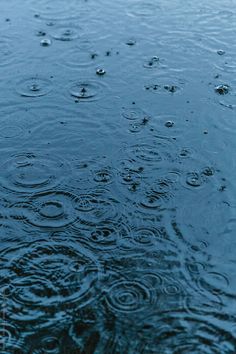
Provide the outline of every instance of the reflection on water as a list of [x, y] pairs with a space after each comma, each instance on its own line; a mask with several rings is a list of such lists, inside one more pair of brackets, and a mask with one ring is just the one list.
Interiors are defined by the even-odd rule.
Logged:
[[235, 98], [236, 47], [234, 37], [236, 12], [233, 1], [196, 2], [175, 0], [155, 2], [136, 0], [109, 2], [105, 0], [42, 0], [10, 1], [2, 0], [0, 6], [1, 19], [0, 60], [1, 75], [0, 178], [0, 353], [5, 354], [86, 354], [112, 353], [143, 354], [236, 353], [236, 329], [235, 234], [236, 226], [234, 134], [236, 129]]

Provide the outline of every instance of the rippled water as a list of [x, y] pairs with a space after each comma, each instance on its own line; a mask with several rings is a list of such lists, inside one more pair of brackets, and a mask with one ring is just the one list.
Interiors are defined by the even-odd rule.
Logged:
[[11, 1], [1, 0], [0, 45], [1, 90], [0, 161], [0, 354], [7, 354], [98, 354], [102, 353], [121, 354], [236, 354], [236, 327], [235, 236], [236, 226], [235, 177], [236, 87], [235, 34], [236, 4], [235, 0], [191, 1], [148, 1], [134, 0], [109, 2], [105, 0], [40, 0]]

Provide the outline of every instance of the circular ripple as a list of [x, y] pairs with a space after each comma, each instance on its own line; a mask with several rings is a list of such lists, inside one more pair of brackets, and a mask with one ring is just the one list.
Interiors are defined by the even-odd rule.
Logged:
[[131, 4], [127, 13], [131, 16], [134, 17], [150, 17], [155, 16], [157, 12], [160, 8], [159, 5], [152, 3], [154, 2], [148, 2], [144, 3], [141, 1], [137, 1], [139, 2], [133, 2], [135, 3]]
[[4, 138], [9, 139], [21, 136], [24, 132], [23, 128], [19, 126], [13, 126], [5, 124], [2, 124], [0, 130], [0, 138]]
[[9, 302], [12, 312], [9, 316], [18, 321], [34, 321], [38, 318], [44, 319], [45, 313], [47, 313], [47, 321], [51, 308], [51, 314], [53, 314], [52, 308], [57, 311], [62, 309], [75, 307], [79, 308], [84, 306], [92, 300], [92, 293], [94, 297], [94, 283], [98, 280], [100, 271], [99, 265], [93, 255], [81, 247], [77, 248], [75, 244], [70, 243], [65, 245], [53, 242], [36, 242], [31, 244], [19, 244], [18, 247], [5, 250], [3, 255], [4, 259], [5, 279], [8, 278], [15, 287], [14, 291]]
[[[80, 199], [78, 197], [68, 192], [62, 191], [49, 191], [36, 194], [29, 198], [27, 202], [23, 206], [23, 210], [21, 211], [23, 219], [30, 224], [37, 227], [48, 228], [59, 228], [64, 227], [74, 222], [78, 217], [76, 209], [77, 203]], [[19, 204], [14, 206], [20, 209], [23, 205]]]
[[36, 192], [48, 189], [60, 183], [64, 175], [65, 169], [65, 164], [61, 161], [53, 158], [46, 155], [45, 156], [32, 153], [21, 153], [14, 155], [2, 165], [2, 173], [0, 179], [2, 186], [7, 189], [15, 192], [28, 193]]
[[60, 41], [71, 41], [76, 39], [79, 38], [79, 34], [80, 28], [68, 27], [63, 27], [65, 26], [57, 28], [56, 28], [50, 33], [52, 37], [53, 38]]
[[85, 102], [97, 100], [101, 98], [102, 95], [103, 97], [105, 86], [100, 82], [92, 81], [88, 81], [86, 80], [84, 81], [76, 82], [71, 85], [69, 89], [69, 91], [70, 95], [80, 100]]
[[27, 78], [20, 81], [16, 84], [17, 86], [17, 91], [21, 96], [28, 97], [38, 97], [46, 95], [52, 90], [52, 85], [50, 81], [46, 79], [42, 78], [34, 77], [30, 77], [32, 78]]
[[124, 281], [118, 281], [113, 284], [108, 291], [106, 298], [107, 302], [112, 309], [116, 312], [123, 312], [127, 313], [139, 311], [150, 304], [152, 296], [149, 290], [145, 285], [140, 282], [136, 281], [128, 281], [122, 280]]
[[63, 60], [62, 64], [67, 67], [73, 69], [90, 67], [94, 66], [94, 70], [97, 67], [100, 62], [99, 59], [98, 54], [90, 48], [85, 48], [85, 49], [78, 47], [74, 47], [72, 48], [67, 50], [62, 53], [63, 59]]

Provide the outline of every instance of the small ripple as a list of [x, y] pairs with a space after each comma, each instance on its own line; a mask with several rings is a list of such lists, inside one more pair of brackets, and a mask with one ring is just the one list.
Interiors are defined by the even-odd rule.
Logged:
[[80, 28], [72, 27], [71, 26], [67, 27], [65, 26], [61, 26], [63, 27], [58, 27], [53, 29], [53, 30], [50, 34], [52, 37], [53, 38], [60, 41], [71, 41], [76, 39], [79, 38], [79, 34], [81, 30]]
[[2, 174], [0, 179], [3, 187], [8, 190], [15, 192], [23, 193], [27, 193], [38, 192], [50, 188], [59, 184], [64, 177], [64, 173], [66, 169], [65, 163], [56, 157], [45, 155], [43, 155], [27, 152], [25, 153], [19, 153], [14, 155], [2, 165]]
[[48, 80], [43, 78], [37, 77], [30, 77], [32, 78], [27, 78], [23, 79], [16, 83], [16, 89], [18, 93], [22, 96], [27, 97], [40, 97], [46, 95], [52, 91], [52, 83]]
[[91, 227], [87, 228], [82, 227], [79, 231], [79, 239], [87, 244], [89, 248], [93, 249], [96, 253], [99, 251], [107, 252], [108, 250], [119, 249], [125, 241], [129, 234], [129, 230], [128, 226], [121, 221], [106, 220], [101, 223], [97, 223], [92, 229]]
[[139, 161], [143, 161], [144, 164], [151, 165], [153, 164], [156, 165], [161, 162], [165, 160], [168, 160], [172, 158], [172, 154], [174, 149], [174, 145], [172, 144], [170, 140], [164, 138], [162, 139], [158, 138], [160, 139], [150, 142], [150, 140], [149, 139], [148, 142], [143, 141], [145, 140], [141, 140], [136, 144], [132, 146], [127, 146], [125, 149], [126, 153], [127, 152], [131, 159], [138, 159]]
[[63, 61], [61, 64], [69, 68], [74, 69], [79, 69], [89, 67], [94, 67], [94, 70], [100, 63], [99, 56], [89, 45], [89, 48], [85, 48], [75, 47], [72, 48], [62, 52], [62, 57]]
[[147, 18], [155, 16], [160, 9], [160, 6], [151, 2], [146, 2], [144, 3], [140, 1], [137, 1], [130, 5], [128, 10], [127, 13], [130, 16], [134, 17]]
[[[98, 191], [92, 192], [85, 194], [78, 195], [76, 202], [76, 210], [78, 211], [79, 219], [80, 223], [93, 226], [103, 221], [117, 218], [118, 212], [118, 203], [113, 197], [108, 195], [102, 191]], [[80, 225], [77, 226], [80, 227]]]
[[128, 106], [122, 107], [121, 113], [122, 117], [126, 118], [127, 119], [132, 121], [133, 120], [140, 120], [140, 121], [144, 119], [145, 118], [149, 118], [148, 114], [140, 108], [135, 105], [131, 105], [133, 106]]
[[42, 0], [40, 3], [36, 0], [32, 0], [34, 1], [29, 0], [29, 5], [36, 15], [37, 19], [57, 21], [69, 20], [75, 19], [81, 16], [81, 12], [84, 11], [83, 7], [82, 5], [87, 3], [85, 2], [80, 2], [79, 11], [78, 10], [78, 2], [75, 0], [73, 0], [68, 3], [66, 8], [65, 9], [63, 0], [58, 0], [54, 3], [49, 0]]
[[20, 126], [13, 126], [5, 124], [2, 124], [0, 130], [0, 138], [3, 138], [10, 139], [18, 137], [24, 134], [24, 129]]

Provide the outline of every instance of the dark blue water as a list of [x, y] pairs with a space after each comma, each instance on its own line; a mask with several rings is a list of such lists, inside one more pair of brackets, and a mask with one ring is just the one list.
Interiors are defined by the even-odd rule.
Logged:
[[235, 164], [236, 132], [236, 2], [232, 0], [193, 1], [89, 0], [1, 0], [0, 7], [0, 93], [0, 354], [7, 354], [213, 354], [236, 354], [236, 200]]

